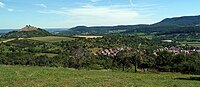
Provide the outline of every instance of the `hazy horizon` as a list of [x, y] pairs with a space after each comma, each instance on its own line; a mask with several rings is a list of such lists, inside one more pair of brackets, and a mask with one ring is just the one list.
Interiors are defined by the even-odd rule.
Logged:
[[19, 29], [27, 25], [31, 25], [42, 28], [69, 28], [77, 26], [109, 26], [124, 25], [147, 24], [152, 24], [160, 21], [166, 18], [185, 16], [190, 16], [199, 15], [200, 9], [197, 9], [200, 7], [198, 4], [200, 1], [196, 0], [192, 1], [184, 0], [180, 1], [168, 0], [162, 1], [164, 0], [59, 0], [55, 1], [43, 0], [0, 0], [0, 20], [1, 18], [0, 25], [0, 29]]

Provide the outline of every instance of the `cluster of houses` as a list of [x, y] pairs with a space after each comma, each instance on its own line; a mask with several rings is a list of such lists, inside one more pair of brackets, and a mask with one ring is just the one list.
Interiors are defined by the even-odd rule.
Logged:
[[196, 53], [200, 54], [200, 49], [198, 49], [186, 50], [182, 48], [172, 47], [163, 47], [165, 48], [160, 48], [156, 50], [155, 50], [153, 54], [156, 55], [158, 55], [156, 53], [158, 52], [165, 51], [174, 53], [176, 55], [182, 53], [187, 54], [191, 54]]
[[126, 50], [130, 50], [128, 51], [133, 50], [133, 48], [127, 47], [118, 47], [116, 48], [104, 49], [97, 52], [96, 54], [99, 55], [114, 56], [116, 56], [118, 52]]
[[[200, 54], [200, 49], [198, 49], [186, 50], [182, 48], [172, 47], [163, 47], [165, 48], [160, 48], [155, 50], [153, 53], [153, 55], [158, 56], [157, 53], [158, 52], [166, 51], [169, 52], [174, 53], [176, 55], [182, 53], [187, 54], [191, 54], [196, 53]], [[136, 49], [128, 47], [116, 47], [118, 48], [114, 48], [99, 50], [100, 51], [96, 52], [96, 55], [102, 55], [109, 56], [113, 56], [113, 57], [117, 55], [117, 53], [119, 53], [121, 51], [128, 50], [128, 51], [132, 50], [136, 50]], [[137, 51], [141, 54], [145, 54], [146, 51], [145, 50], [143, 51]]]

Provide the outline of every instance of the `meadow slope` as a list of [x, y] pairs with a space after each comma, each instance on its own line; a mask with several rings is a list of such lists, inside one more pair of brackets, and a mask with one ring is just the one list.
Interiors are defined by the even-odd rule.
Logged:
[[14, 66], [0, 65], [0, 86], [9, 87], [32, 87], [50, 87], [48, 86], [53, 87], [57, 86], [62, 87], [92, 87], [101, 86], [106, 87], [104, 86], [127, 87], [135, 86], [142, 87], [198, 87], [200, 84], [200, 75], [190, 75], [175, 73], [161, 73], [157, 74], [153, 73], [133, 73], [119, 72], [105, 71], [101, 71], [89, 70], [91, 71], [85, 70], [78, 70], [66, 68], [57, 68], [43, 67], [23, 66]]

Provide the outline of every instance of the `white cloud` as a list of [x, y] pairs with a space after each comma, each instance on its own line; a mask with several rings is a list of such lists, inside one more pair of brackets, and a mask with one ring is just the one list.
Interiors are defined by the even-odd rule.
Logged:
[[37, 12], [45, 14], [69, 14], [65, 11], [61, 10], [50, 10], [48, 11], [37, 11]]
[[0, 2], [0, 8], [2, 8], [6, 5], [4, 3]]
[[7, 9], [9, 12], [13, 12], [15, 10], [13, 9], [9, 9], [11, 8]]
[[[5, 4], [1, 2], [0, 3], [0, 8], [4, 8]], [[15, 9], [7, 8], [9, 9], [5, 8], [6, 9], [10, 12], [13, 12], [14, 10]]]
[[105, 25], [122, 24], [129, 24], [134, 21], [134, 20], [138, 15], [139, 17], [139, 13], [130, 9], [126, 8], [121, 8], [115, 7], [109, 6], [111, 7], [103, 7], [87, 6], [83, 6], [79, 8], [67, 9], [68, 8], [57, 10], [42, 11], [38, 11], [39, 13], [52, 14], [59, 14], [66, 15], [66, 19], [68, 20], [64, 22], [69, 23], [77, 24], [90, 25], [102, 25], [107, 24]]
[[102, 1], [100, 0], [91, 0], [91, 2], [96, 3], [94, 2]]
[[36, 4], [34, 5], [40, 6], [44, 8], [46, 8], [48, 7], [44, 4]]
[[[42, 10], [38, 11], [39, 13], [51, 15], [52, 14], [57, 14], [57, 15], [63, 17], [61, 18], [63, 19], [59, 20], [59, 24], [67, 25], [69, 27], [77, 26], [77, 25], [96, 26], [102, 26], [119, 25], [124, 25], [143, 24], [151, 24], [158, 20], [154, 19], [151, 19], [152, 15], [155, 15], [153, 11], [156, 9], [153, 4], [151, 5], [146, 5], [134, 4], [134, 6], [130, 6], [130, 4], [126, 5], [115, 5], [105, 6], [101, 6], [89, 5], [87, 4], [82, 6], [73, 8], [63, 8], [51, 10]], [[55, 15], [52, 15], [53, 16]]]
[[128, 18], [128, 17], [132, 18], [138, 15], [138, 13], [130, 10], [128, 9], [110, 8], [112, 7], [109, 8], [107, 7], [87, 7], [83, 8], [78, 8], [71, 10], [67, 11], [72, 15], [78, 17], [85, 18], [83, 17], [88, 17], [103, 18], [117, 18], [115, 19], [124, 18]]

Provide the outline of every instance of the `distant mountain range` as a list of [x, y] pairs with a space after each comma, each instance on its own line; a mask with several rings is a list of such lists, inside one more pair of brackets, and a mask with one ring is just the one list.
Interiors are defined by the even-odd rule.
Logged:
[[66, 31], [70, 28], [45, 28], [43, 29], [48, 31], [49, 32], [53, 32], [51, 33], [55, 32], [59, 32]]
[[7, 33], [11, 31], [17, 30], [15, 29], [0, 29], [0, 34]]
[[185, 16], [181, 17], [167, 18], [157, 23], [148, 25], [143, 24], [141, 25], [129, 25], [111, 26], [97, 26], [91, 27], [83, 26], [79, 26], [71, 28], [67, 31], [65, 32], [61, 32], [61, 34], [66, 35], [91, 35], [108, 34], [124, 34], [138, 32], [160, 32], [174, 30], [174, 29], [178, 30], [182, 27], [193, 27], [200, 26], [200, 16]]
[[[7, 38], [14, 37], [24, 37], [43, 36], [47, 36], [52, 34], [59, 35], [71, 36], [72, 35], [95, 35], [114, 34], [136, 34], [141, 33], [145, 35], [154, 35], [152, 36], [166, 35], [171, 36], [166, 38], [181, 37], [184, 35], [184, 37], [189, 37], [187, 36], [194, 38], [194, 34], [195, 35], [199, 37], [200, 33], [200, 15], [198, 16], [185, 16], [181, 17], [167, 18], [157, 23], [152, 24], [148, 25], [149, 24], [131, 25], [127, 25], [109, 26], [95, 26], [91, 27], [83, 26], [77, 26], [69, 29], [65, 28], [61, 28], [47, 29], [45, 30], [38, 28], [30, 26], [27, 26], [23, 28], [20, 30], [10, 32], [5, 35], [2, 36]], [[7, 32], [9, 31], [3, 30], [3, 32]], [[160, 38], [162, 39], [167, 39], [164, 37]], [[195, 38], [195, 40], [197, 39], [199, 38]], [[0, 32], [1, 34], [1, 29]]]

